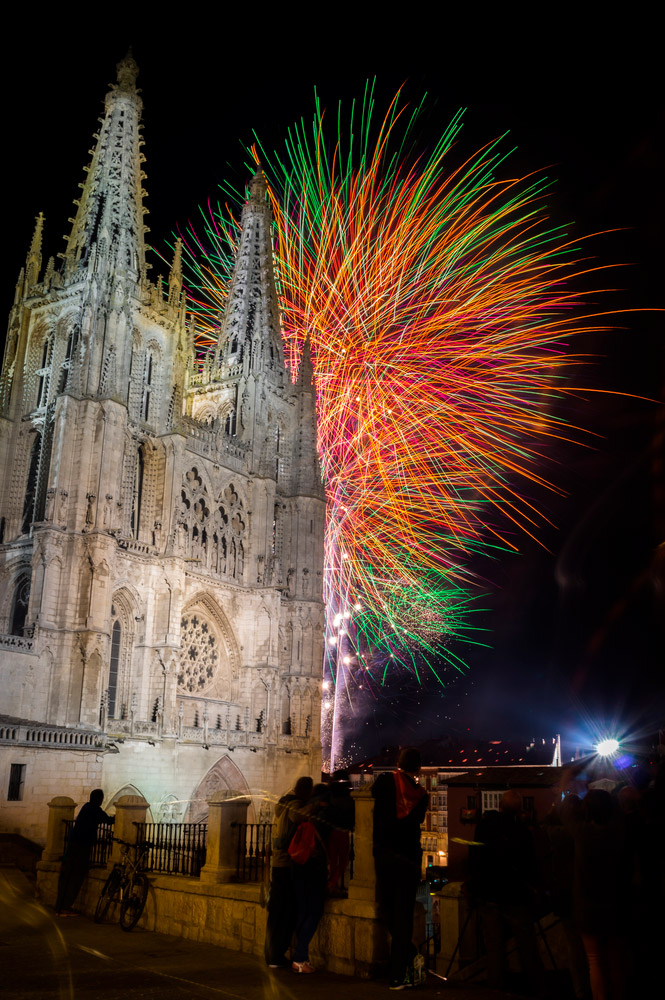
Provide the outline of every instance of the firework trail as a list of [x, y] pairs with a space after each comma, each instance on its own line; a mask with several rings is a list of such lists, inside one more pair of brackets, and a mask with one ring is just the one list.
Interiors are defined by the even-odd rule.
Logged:
[[[476, 590], [469, 559], [477, 552], [518, 548], [513, 538], [520, 530], [536, 536], [544, 518], [523, 493], [528, 482], [549, 486], [541, 471], [548, 444], [573, 435], [551, 404], [567, 390], [558, 385], [573, 359], [561, 344], [583, 329], [595, 329], [579, 312], [579, 293], [572, 293], [569, 280], [586, 271], [577, 247], [548, 222], [545, 198], [552, 183], [544, 176], [497, 179], [507, 157], [501, 137], [462, 162], [453, 162], [451, 149], [462, 125], [460, 111], [428, 154], [414, 154], [419, 108], [410, 113], [394, 98], [383, 120], [374, 128], [372, 88], [368, 87], [359, 110], [352, 110], [346, 139], [338, 113], [337, 135], [330, 138], [318, 99], [310, 132], [302, 121], [289, 131], [283, 154], [268, 155], [257, 143], [251, 152], [266, 174], [274, 216], [275, 263], [288, 360], [294, 374], [309, 337], [316, 381], [319, 443], [328, 502], [325, 587], [328, 672], [337, 690], [329, 699], [328, 737], [335, 750], [342, 699], [358, 684], [380, 683], [391, 664], [433, 671], [442, 682], [441, 663], [464, 669], [448, 640], [453, 637], [474, 641], [469, 610]], [[200, 347], [214, 342], [238, 229], [232, 209], [209, 205], [203, 210], [204, 234], [200, 239], [191, 225], [185, 236], [193, 276], [190, 291], [197, 304]]]

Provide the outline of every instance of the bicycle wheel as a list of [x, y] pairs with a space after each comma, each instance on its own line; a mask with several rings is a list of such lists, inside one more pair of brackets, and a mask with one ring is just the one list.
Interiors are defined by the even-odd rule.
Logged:
[[94, 917], [94, 922], [99, 923], [103, 921], [114, 898], [116, 896], [121, 884], [121, 872], [119, 868], [114, 868], [109, 875], [103, 887], [96, 906]]
[[146, 903], [149, 885], [145, 874], [136, 873], [125, 890], [121, 904], [120, 917], [120, 924], [123, 930], [131, 931], [137, 923], [140, 918]]

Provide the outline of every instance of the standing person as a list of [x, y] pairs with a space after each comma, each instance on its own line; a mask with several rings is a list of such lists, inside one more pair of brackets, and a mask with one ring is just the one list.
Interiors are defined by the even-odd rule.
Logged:
[[543, 822], [542, 827], [549, 840], [550, 849], [546, 870], [546, 884], [552, 911], [560, 920], [564, 936], [570, 975], [576, 1000], [586, 1000], [591, 994], [587, 959], [581, 936], [573, 918], [573, 897], [575, 844], [569, 826], [579, 821], [582, 807], [577, 794], [569, 794], [555, 806]]
[[99, 824], [113, 822], [112, 818], [100, 807], [104, 797], [103, 789], [94, 789], [90, 794], [88, 802], [83, 805], [70, 832], [60, 872], [55, 911], [60, 916], [73, 916], [72, 906], [78, 895], [89, 868], [91, 850], [96, 842]]
[[421, 862], [420, 827], [425, 818], [429, 796], [416, 780], [421, 768], [420, 752], [413, 748], [405, 748], [400, 753], [397, 771], [380, 774], [372, 786], [374, 805], [373, 849], [377, 881], [377, 895], [381, 913], [391, 935], [390, 989], [399, 990], [413, 984], [412, 964], [417, 950], [412, 943], [414, 911], [417, 890], [421, 875]]
[[536, 914], [534, 905], [539, 881], [533, 835], [521, 817], [522, 797], [516, 790], [510, 789], [502, 794], [499, 811], [488, 810], [477, 825], [474, 838], [478, 845], [471, 848], [469, 859], [470, 874], [469, 887], [472, 895], [478, 902], [487, 956], [488, 986], [497, 989], [503, 988], [506, 968], [505, 942], [508, 935], [515, 937], [521, 967], [534, 992], [540, 995], [544, 992], [544, 970], [537, 946], [534, 925]]
[[298, 863], [295, 858], [292, 869], [296, 901], [296, 941], [292, 970], [299, 974], [309, 974], [315, 971], [309, 960], [309, 945], [316, 930], [324, 909], [327, 878], [328, 854], [326, 844], [330, 831], [328, 816], [330, 794], [328, 786], [322, 783], [314, 786], [311, 798], [303, 810], [313, 827], [313, 836], [311, 844], [311, 852], [305, 861]]
[[288, 852], [288, 847], [297, 826], [305, 817], [303, 810], [311, 795], [313, 784], [312, 777], [302, 776], [296, 783], [292, 791], [281, 797], [276, 806], [272, 835], [270, 896], [268, 906], [265, 945], [265, 960], [270, 968], [290, 967], [291, 963], [284, 955], [290, 946], [296, 919], [296, 903], [291, 861]]
[[346, 897], [347, 893], [341, 885], [350, 857], [350, 831], [354, 829], [355, 821], [355, 805], [352, 797], [348, 771], [340, 769], [333, 774], [333, 780], [329, 787], [330, 791], [330, 802], [328, 812], [328, 817], [331, 827], [327, 843], [329, 859], [328, 894], [334, 897]]
[[575, 844], [573, 902], [574, 919], [581, 934], [588, 961], [592, 1000], [618, 1000], [626, 996], [627, 944], [630, 932], [630, 868], [626, 863], [625, 822], [609, 792], [591, 787], [583, 801], [582, 820], [570, 823]]

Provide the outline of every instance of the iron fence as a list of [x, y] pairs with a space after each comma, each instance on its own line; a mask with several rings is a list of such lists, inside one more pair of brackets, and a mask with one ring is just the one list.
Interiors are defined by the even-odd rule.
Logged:
[[232, 823], [232, 827], [237, 829], [236, 874], [237, 881], [247, 881], [260, 882], [268, 879], [270, 871], [271, 839], [272, 823], [247, 824], [243, 823]]
[[[92, 847], [90, 855], [90, 866], [104, 866], [110, 856], [113, 842], [113, 823], [101, 823], [98, 827], [96, 841]], [[64, 820], [65, 826], [65, 851], [75, 824], [75, 820]]]
[[206, 853], [207, 824], [201, 823], [137, 823], [138, 842], [148, 844], [148, 849], [143, 866], [144, 870], [148, 871], [199, 877], [201, 869], [205, 863]]

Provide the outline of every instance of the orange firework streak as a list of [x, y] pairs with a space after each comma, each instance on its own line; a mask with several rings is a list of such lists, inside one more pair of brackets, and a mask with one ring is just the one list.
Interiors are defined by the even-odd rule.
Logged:
[[[325, 595], [329, 618], [329, 640], [337, 658], [342, 630], [344, 650], [356, 666], [363, 649], [374, 664], [397, 659], [416, 671], [421, 662], [463, 665], [445, 638], [466, 636], [474, 582], [469, 559], [487, 547], [516, 549], [515, 528], [535, 537], [545, 518], [523, 494], [520, 483], [530, 482], [556, 490], [542, 471], [550, 443], [572, 440], [576, 432], [557, 414], [553, 402], [579, 390], [563, 385], [563, 375], [581, 360], [562, 345], [580, 332], [608, 328], [580, 309], [582, 294], [571, 291], [571, 282], [592, 271], [562, 230], [549, 224], [545, 200], [551, 182], [539, 175], [500, 180], [495, 176], [505, 157], [496, 139], [457, 167], [448, 169], [453, 142], [462, 124], [458, 113], [428, 157], [401, 157], [418, 113], [403, 127], [398, 93], [371, 141], [371, 95], [365, 99], [360, 140], [346, 149], [340, 135], [327, 153], [323, 113], [318, 106], [310, 141], [302, 124], [290, 131], [284, 160], [262, 156], [275, 220], [275, 264], [289, 364], [295, 373], [306, 336], [310, 338], [317, 391], [319, 445], [328, 499]], [[207, 215], [204, 258], [195, 250], [193, 229], [188, 234], [202, 304], [199, 314], [202, 347], [216, 338], [210, 316], [223, 308], [224, 286], [237, 223], [218, 208]]]

